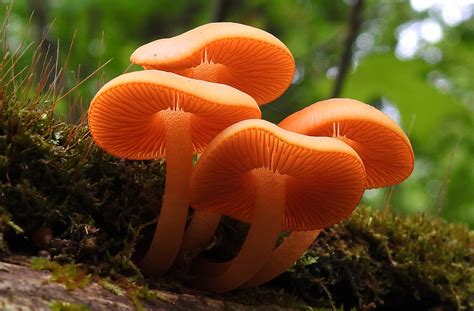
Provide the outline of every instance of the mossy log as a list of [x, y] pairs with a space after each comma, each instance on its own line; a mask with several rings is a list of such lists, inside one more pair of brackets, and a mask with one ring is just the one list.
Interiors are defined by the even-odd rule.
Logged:
[[134, 310], [138, 309], [147, 310], [204, 310], [208, 311], [221, 310], [265, 310], [274, 311], [291, 309], [273, 305], [257, 307], [249, 306], [225, 300], [206, 297], [197, 293], [175, 293], [164, 291], [153, 291], [154, 299], [141, 299], [137, 297], [133, 297], [125, 292], [112, 292], [99, 283], [93, 281], [81, 288], [68, 289], [65, 285], [53, 281], [51, 272], [33, 270], [28, 266], [19, 264], [17, 259], [16, 264], [4, 262], [0, 262], [0, 309], [5, 311], [12, 310], [67, 310], [71, 311], [104, 310]]
[[[160, 161], [125, 161], [106, 154], [95, 146], [90, 137], [86, 125], [72, 125], [56, 120], [47, 99], [39, 95], [21, 101], [11, 83], [4, 88], [0, 84], [0, 257], [18, 253], [28, 257], [42, 256], [52, 263], [42, 262], [41, 268], [63, 271], [63, 267], [77, 266], [91, 278], [105, 279], [118, 286], [117, 291], [148, 288], [176, 293], [185, 291], [188, 266], [175, 267], [165, 279], [149, 280], [144, 278], [133, 262], [146, 251], [152, 235], [163, 192], [164, 176], [164, 163]], [[323, 232], [309, 251], [287, 272], [270, 283], [256, 289], [240, 290], [219, 296], [209, 296], [213, 299], [253, 305], [279, 304], [285, 306], [374, 310], [427, 309], [458, 310], [474, 308], [474, 278], [473, 257], [474, 233], [464, 225], [448, 223], [442, 219], [424, 215], [402, 216], [360, 207], [350, 219]], [[207, 254], [215, 259], [225, 259], [234, 255], [246, 233], [247, 226], [227, 218], [220, 226]], [[16, 273], [3, 271], [24, 271], [12, 279], [17, 283], [26, 284], [21, 280], [42, 275], [23, 267], [11, 267], [4, 264], [0, 276], [0, 284]], [[30, 292], [12, 287], [4, 288], [5, 298], [26, 296]], [[146, 289], [141, 294], [148, 297]], [[58, 303], [61, 308], [61, 295]]]

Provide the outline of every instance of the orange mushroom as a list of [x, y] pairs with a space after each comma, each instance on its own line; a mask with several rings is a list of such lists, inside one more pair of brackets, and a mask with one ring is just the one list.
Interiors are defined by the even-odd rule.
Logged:
[[410, 141], [399, 125], [378, 109], [354, 99], [334, 98], [315, 103], [289, 116], [280, 122], [279, 126], [288, 130], [311, 136], [325, 136], [338, 138], [352, 147], [359, 155], [365, 165], [367, 177], [367, 188], [374, 188], [383, 187], [400, 183], [410, 175], [414, 167], [414, 156]]
[[[334, 98], [316, 103], [291, 115], [282, 121], [279, 126], [285, 129], [306, 135], [335, 137], [351, 146], [359, 155], [364, 164], [367, 177], [366, 187], [371, 188], [388, 186], [401, 182], [411, 174], [414, 164], [414, 157], [412, 148], [409, 140], [401, 128], [385, 114], [373, 107], [353, 99], [338, 99]], [[272, 279], [290, 267], [304, 252], [312, 243], [319, 233], [319, 230], [306, 232], [294, 232], [273, 252], [272, 258], [245, 286], [256, 286]]]
[[279, 97], [289, 86], [293, 78], [295, 67], [293, 56], [286, 46], [278, 39], [269, 33], [253, 27], [236, 23], [221, 22], [205, 24], [175, 37], [157, 40], [140, 47], [130, 57], [131, 62], [142, 66], [146, 69], [156, 69], [173, 72], [187, 77], [226, 84], [234, 87], [252, 96], [260, 106]]
[[252, 97], [238, 90], [226, 85], [191, 79], [167, 72], [151, 70], [124, 74], [112, 80], [102, 87], [93, 99], [89, 111], [89, 127], [94, 140], [102, 149], [116, 156], [128, 159], [154, 159], [166, 157], [166, 180], [163, 201], [156, 229], [151, 246], [140, 264], [145, 273], [156, 275], [166, 272], [173, 262], [182, 240], [189, 203], [188, 193], [194, 153], [201, 152], [217, 133], [232, 124], [244, 119], [260, 117], [260, 109]]
[[275, 247], [278, 236], [282, 230], [311, 230], [332, 225], [349, 215], [360, 199], [364, 190], [365, 174], [363, 165], [355, 151], [337, 139], [325, 137], [312, 137], [291, 132], [263, 120], [246, 120], [233, 125], [216, 136], [203, 153], [195, 167], [191, 181], [190, 192], [191, 204], [196, 210], [226, 215], [251, 224], [247, 237], [238, 255], [227, 263], [216, 263], [200, 259], [196, 268], [200, 273], [193, 283], [198, 287], [215, 292], [224, 292], [238, 287], [251, 278], [268, 260]]

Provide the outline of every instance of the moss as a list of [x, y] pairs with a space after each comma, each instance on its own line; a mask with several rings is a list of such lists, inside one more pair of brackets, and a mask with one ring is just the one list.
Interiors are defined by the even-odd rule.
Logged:
[[[34, 254], [40, 250], [48, 252], [51, 257], [64, 262], [72, 261], [107, 262], [111, 264], [99, 266], [102, 270], [112, 269], [135, 275], [136, 269], [130, 261], [132, 253], [136, 250], [135, 243], [141, 232], [141, 226], [153, 221], [160, 205], [163, 188], [164, 164], [158, 161], [126, 161], [109, 156], [94, 146], [85, 126], [70, 125], [56, 120], [46, 118], [48, 106], [34, 110], [27, 110], [13, 102], [3, 106], [0, 121], [0, 155], [3, 159], [0, 177], [0, 196], [2, 200], [0, 206], [0, 229], [13, 251]], [[49, 228], [52, 233], [51, 243], [37, 245], [35, 237], [41, 228]], [[146, 249], [146, 241], [142, 247], [137, 253]], [[7, 226], [6, 219], [13, 221]]]
[[[7, 244], [4, 239], [4, 233], [3, 233], [5, 230], [10, 218], [8, 214], [4, 212], [0, 212], [0, 256], [5, 255], [8, 253], [8, 249]], [[1, 211], [1, 207], [0, 209]]]
[[118, 296], [123, 296], [125, 295], [125, 291], [120, 287], [111, 282], [109, 278], [102, 278], [104, 279], [100, 279], [98, 282], [102, 287], [108, 290], [114, 294]]
[[91, 280], [91, 276], [75, 265], [71, 264], [62, 265], [56, 262], [53, 262], [45, 258], [41, 257], [31, 258], [31, 267], [36, 270], [47, 270], [51, 271], [51, 281], [63, 284], [68, 290], [72, 290], [78, 288], [84, 288], [90, 284]]
[[135, 306], [137, 310], [143, 310], [143, 306], [141, 301], [144, 300], [152, 302], [158, 300], [163, 302], [170, 303], [168, 299], [158, 291], [150, 289], [147, 284], [141, 285], [129, 278], [125, 278], [117, 278], [113, 281], [110, 280], [110, 278], [101, 278], [97, 280], [99, 284], [103, 287], [116, 295], [121, 296], [127, 296], [132, 302]]
[[272, 286], [285, 288], [293, 294], [303, 298], [309, 305], [330, 307], [335, 306], [354, 307], [358, 309], [373, 309], [380, 308], [391, 310], [413, 307], [420, 309], [443, 308], [447, 310], [473, 309], [474, 285], [473, 250], [474, 234], [465, 225], [448, 223], [441, 219], [425, 215], [411, 216], [401, 216], [360, 207], [357, 212], [347, 221], [325, 231], [316, 241], [312, 248], [291, 270], [272, 282]]
[[158, 300], [168, 303], [171, 302], [167, 298], [155, 290], [150, 290], [146, 284], [143, 286], [139, 286], [131, 287], [127, 292], [127, 297], [133, 302], [135, 306], [138, 311], [144, 310], [142, 305], [141, 300], [144, 300], [152, 302]]
[[92, 310], [87, 306], [82, 304], [77, 304], [75, 303], [53, 300], [50, 304], [51, 311], [88, 311]]

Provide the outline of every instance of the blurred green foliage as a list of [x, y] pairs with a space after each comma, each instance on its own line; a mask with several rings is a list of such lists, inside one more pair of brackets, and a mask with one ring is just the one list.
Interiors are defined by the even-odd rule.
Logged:
[[[389, 203], [396, 211], [439, 213], [446, 218], [466, 222], [474, 227], [474, 80], [471, 75], [474, 70], [474, 30], [473, 5], [466, 5], [461, 13], [471, 15], [454, 23], [444, 19], [442, 10], [435, 6], [423, 10], [416, 6], [419, 1], [385, 1], [365, 0], [361, 14], [362, 25], [353, 49], [352, 67], [343, 87], [341, 97], [352, 97], [399, 114], [401, 124], [411, 137], [416, 157], [415, 171], [407, 181], [393, 189], [393, 193], [386, 190], [370, 190], [365, 197], [365, 203], [379, 208]], [[107, 60], [113, 59], [105, 68], [81, 85], [77, 95], [64, 100], [57, 110], [72, 121], [77, 120], [100, 85], [125, 71], [129, 66], [129, 55], [139, 46], [155, 39], [177, 35], [198, 25], [212, 21], [233, 21], [247, 24], [267, 30], [285, 42], [295, 56], [297, 71], [293, 84], [279, 100], [262, 107], [265, 119], [277, 122], [289, 114], [317, 101], [330, 97], [335, 83], [334, 78], [344, 46], [345, 35], [353, 27], [349, 23], [352, 1], [217, 0], [210, 1], [158, 0], [141, 1], [115, 0], [94, 1], [90, 0], [15, 0], [9, 20], [9, 47], [15, 49], [25, 38], [39, 40], [45, 34], [44, 55], [50, 43], [49, 55], [54, 57], [59, 50], [59, 64], [67, 64], [66, 77], [63, 87], [66, 92]], [[408, 43], [416, 41], [416, 48], [409, 55], [401, 53], [404, 30], [417, 28], [419, 32]], [[426, 21], [436, 23], [437, 27], [421, 28]], [[5, 17], [5, 4], [0, 15]], [[140, 70], [136, 65], [128, 70]], [[440, 29], [441, 37], [435, 38]], [[32, 53], [32, 48], [25, 53]]]

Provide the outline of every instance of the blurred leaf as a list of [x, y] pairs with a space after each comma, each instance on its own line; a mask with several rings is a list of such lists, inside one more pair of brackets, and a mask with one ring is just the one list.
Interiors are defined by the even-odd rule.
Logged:
[[343, 97], [355, 98], [369, 103], [382, 97], [386, 97], [391, 102], [400, 110], [403, 128], [408, 129], [412, 117], [416, 118], [410, 136], [419, 141], [432, 137], [432, 133], [437, 130], [442, 120], [447, 118], [466, 113], [466, 109], [451, 95], [444, 94], [428, 83], [427, 76], [430, 70], [430, 65], [420, 60], [406, 61], [400, 61], [392, 54], [375, 54], [364, 58], [354, 73], [349, 76], [343, 92]]

